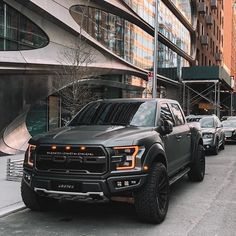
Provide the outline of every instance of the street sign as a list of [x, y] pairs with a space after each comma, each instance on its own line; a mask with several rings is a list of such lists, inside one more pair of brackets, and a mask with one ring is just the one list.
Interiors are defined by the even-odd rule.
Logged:
[[152, 90], [153, 78], [153, 72], [149, 71], [151, 72], [148, 72], [148, 81], [147, 85], [149, 90], [151, 91]]
[[149, 72], [148, 73], [148, 78], [153, 78], [153, 72], [151, 71]]

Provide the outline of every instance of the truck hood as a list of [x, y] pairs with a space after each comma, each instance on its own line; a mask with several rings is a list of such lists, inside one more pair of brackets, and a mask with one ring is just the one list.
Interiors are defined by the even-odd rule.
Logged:
[[121, 126], [96, 125], [92, 126], [69, 126], [57, 129], [53, 131], [49, 132], [33, 137], [30, 141], [30, 143], [40, 144], [44, 143], [49, 144], [69, 144], [74, 145], [72, 144], [97, 145], [112, 146], [116, 145], [118, 146], [129, 145], [133, 145], [134, 141], [151, 135], [150, 131], [155, 132], [153, 128], [147, 127], [149, 128], [143, 127], [129, 127]]

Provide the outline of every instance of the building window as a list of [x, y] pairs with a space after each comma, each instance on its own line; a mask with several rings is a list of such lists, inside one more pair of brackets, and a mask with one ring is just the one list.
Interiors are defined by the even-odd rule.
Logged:
[[0, 3], [0, 51], [8, 51], [27, 50], [45, 47], [49, 42], [48, 38], [44, 32], [31, 21], [20, 13], [2, 1]]
[[142, 68], [149, 70], [153, 67], [153, 58], [154, 42], [154, 38], [139, 27], [124, 19], [118, 16], [108, 12], [92, 7], [76, 5], [71, 7], [70, 12], [75, 21], [80, 25], [94, 38], [100, 43], [107, 48], [112, 52], [131, 63]]

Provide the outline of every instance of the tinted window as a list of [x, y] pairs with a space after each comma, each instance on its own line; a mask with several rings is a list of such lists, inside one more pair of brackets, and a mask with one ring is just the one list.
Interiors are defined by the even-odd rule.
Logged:
[[176, 126], [183, 125], [185, 123], [183, 115], [180, 108], [177, 104], [171, 103], [171, 105], [174, 116]]
[[156, 103], [152, 101], [150, 102], [134, 101], [136, 102], [107, 102], [95, 102], [91, 103], [87, 106], [71, 121], [70, 126], [85, 125], [128, 125], [150, 127], [154, 127], [155, 123]]
[[6, 51], [27, 50], [41, 48], [47, 45], [49, 41], [47, 36], [42, 30], [26, 17], [19, 12], [2, 1], [0, 1], [0, 51]]
[[160, 115], [161, 119], [165, 120], [169, 120], [170, 121], [174, 124], [173, 118], [170, 110], [167, 104], [161, 104], [161, 110]]

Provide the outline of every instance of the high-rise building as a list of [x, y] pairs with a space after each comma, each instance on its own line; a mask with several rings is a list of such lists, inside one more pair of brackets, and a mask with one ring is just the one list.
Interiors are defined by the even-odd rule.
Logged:
[[224, 1], [224, 15], [228, 17], [224, 17], [223, 26], [224, 29], [230, 29], [228, 30], [224, 30], [223, 52], [223, 65], [224, 67], [229, 73], [231, 75], [232, 66], [231, 68], [232, 55], [233, 51], [232, 52], [232, 48], [233, 24], [233, 4], [234, 0], [230, 0], [228, 1]]
[[183, 105], [187, 114], [193, 113], [210, 114], [214, 113], [219, 116], [226, 115], [230, 115], [229, 112], [232, 113], [231, 100], [233, 80], [230, 76], [231, 68], [231, 46], [232, 39], [231, 35], [232, 29], [232, 8], [229, 9], [231, 0], [227, 1], [215, 0], [197, 0], [197, 16], [196, 39], [196, 45], [197, 49], [196, 54], [196, 61], [195, 66], [188, 68], [184, 68], [183, 73]]
[[[147, 83], [148, 73], [153, 71], [153, 61], [157, 60], [158, 69], [157, 90], [158, 96], [172, 98], [180, 100], [182, 68], [194, 64], [196, 51], [195, 44], [196, 1], [182, 0], [158, 0], [158, 25], [155, 25], [156, 0], [49, 0], [45, 1], [37, 0], [0, 0], [0, 104], [3, 114], [0, 118], [0, 130], [2, 130], [2, 142], [0, 142], [0, 150], [12, 152], [16, 149], [24, 149], [25, 140], [31, 135], [60, 126], [61, 111], [59, 98], [53, 96], [52, 84], [57, 79], [56, 74], [61, 67], [73, 65], [65, 63], [64, 52], [76, 48], [79, 39], [85, 43], [87, 52], [93, 53], [93, 61], [87, 64], [90, 74], [85, 78], [99, 96], [105, 98], [130, 97], [150, 97], [150, 83]], [[158, 42], [158, 58], [154, 58], [154, 30], [157, 26], [159, 31]], [[16, 135], [22, 139], [15, 139]], [[14, 123], [10, 124], [14, 119]]]
[[210, 0], [202, 1], [199, 0], [198, 7], [197, 34], [197, 47], [196, 64], [200, 66], [222, 65], [223, 61], [223, 53], [222, 55], [224, 38], [223, 32], [224, 18], [224, 6], [223, 1], [214, 0]]
[[235, 45], [236, 39], [236, 5], [235, 0], [232, 6], [232, 35], [231, 52], [231, 75], [234, 79], [234, 91], [236, 91], [236, 43]]

